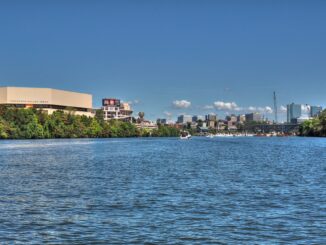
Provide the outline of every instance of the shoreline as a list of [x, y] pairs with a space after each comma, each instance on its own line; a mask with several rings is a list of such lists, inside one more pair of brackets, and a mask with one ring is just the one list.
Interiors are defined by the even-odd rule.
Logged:
[[[0, 142], [5, 141], [33, 141], [54, 140], [79, 140], [104, 139], [148, 139], [155, 138], [153, 139], [162, 138], [179, 138], [179, 136], [143, 136], [145, 137], [140, 136], [136, 136], [134, 137], [88, 137], [68, 138], [18, 138], [14, 138], [0, 139]], [[322, 138], [326, 138], [325, 136], [308, 136], [294, 135], [292, 136], [285, 136], [281, 137], [277, 136], [272, 136], [270, 137], [266, 136], [240, 137], [234, 136], [236, 137], [214, 137], [218, 139], [229, 138], [270, 138], [268, 139], [275, 138]], [[193, 137], [200, 138], [207, 138], [206, 136], [194, 135], [193, 136]]]

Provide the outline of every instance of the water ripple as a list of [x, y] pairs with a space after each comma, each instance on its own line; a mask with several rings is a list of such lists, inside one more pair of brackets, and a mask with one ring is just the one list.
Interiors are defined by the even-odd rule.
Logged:
[[219, 139], [195, 138], [189, 141], [182, 141], [175, 139], [103, 139], [12, 141], [0, 141], [0, 244], [179, 244], [309, 244], [326, 244], [326, 139], [298, 138], [233, 138]]

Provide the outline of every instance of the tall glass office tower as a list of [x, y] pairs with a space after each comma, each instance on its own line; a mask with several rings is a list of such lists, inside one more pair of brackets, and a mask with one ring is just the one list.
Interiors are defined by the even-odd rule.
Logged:
[[320, 106], [311, 106], [310, 109], [310, 115], [311, 117], [315, 117], [319, 115], [322, 111], [322, 107]]
[[297, 119], [301, 117], [302, 113], [302, 109], [301, 104], [296, 104], [292, 103], [288, 105], [287, 106], [287, 121], [288, 123], [295, 122], [296, 122]]

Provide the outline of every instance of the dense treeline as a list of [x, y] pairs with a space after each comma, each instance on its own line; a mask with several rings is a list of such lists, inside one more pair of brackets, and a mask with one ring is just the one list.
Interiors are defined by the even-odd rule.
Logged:
[[322, 137], [326, 137], [326, 110], [324, 110], [319, 116], [313, 119], [305, 121], [300, 127], [300, 135], [303, 136], [311, 136]]
[[134, 124], [115, 120], [105, 123], [100, 110], [94, 118], [76, 115], [73, 112], [69, 113], [65, 113], [62, 111], [57, 111], [50, 115], [40, 110], [30, 109], [21, 109], [2, 107], [0, 109], [0, 139], [35, 139], [58, 138], [99, 138], [122, 137], [137, 137], [160, 136], [179, 136], [179, 130], [165, 126], [161, 126], [156, 130], [151, 131], [143, 129], [137, 129]]

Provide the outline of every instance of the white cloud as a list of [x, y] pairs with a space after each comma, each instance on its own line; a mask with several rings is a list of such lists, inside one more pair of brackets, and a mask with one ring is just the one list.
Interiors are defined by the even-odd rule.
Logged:
[[164, 114], [165, 116], [170, 117], [172, 116], [172, 113], [167, 111], [165, 111]]
[[[140, 103], [140, 100], [134, 99], [136, 100], [130, 101], [125, 102], [129, 104], [132, 105], [136, 105]], [[124, 102], [123, 100], [122, 102]]]
[[173, 106], [178, 109], [182, 109], [189, 108], [191, 106], [191, 102], [186, 100], [176, 100], [174, 101], [173, 102]]
[[273, 113], [273, 109], [271, 107], [267, 106], [264, 108], [266, 113], [272, 114]]
[[214, 102], [214, 107], [219, 110], [237, 110], [239, 108], [235, 102], [229, 102], [218, 101]]
[[214, 109], [214, 106], [210, 105], [206, 105], [202, 108], [205, 110], [210, 110]]
[[269, 106], [261, 107], [252, 106], [246, 107], [242, 107], [238, 106], [235, 102], [229, 102], [217, 101], [213, 103], [213, 106], [210, 105], [207, 105], [202, 108], [207, 109], [212, 109], [212, 107], [216, 108], [215, 109], [227, 112], [256, 112], [272, 114], [273, 113], [273, 109]]
[[257, 108], [252, 106], [251, 106], [247, 108], [249, 109], [247, 110], [252, 111], [257, 111]]
[[303, 113], [308, 113], [310, 110], [310, 106], [308, 105], [301, 105], [301, 109]]
[[241, 107], [237, 107], [233, 109], [236, 111], [242, 111], [244, 109]]
[[286, 107], [282, 105], [280, 107], [280, 112], [287, 112], [287, 107]]
[[250, 106], [246, 109], [245, 110], [253, 112], [258, 112], [271, 114], [273, 113], [273, 109], [269, 106], [261, 107]]

